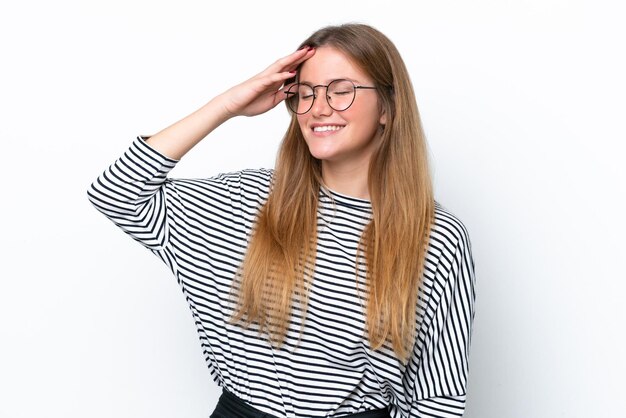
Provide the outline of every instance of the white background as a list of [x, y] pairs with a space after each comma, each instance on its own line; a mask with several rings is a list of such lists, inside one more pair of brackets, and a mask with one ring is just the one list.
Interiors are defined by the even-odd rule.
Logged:
[[[466, 417], [618, 417], [623, 413], [625, 362], [625, 183], [625, 12], [619, 1], [576, 0], [372, 1], [259, 2], [225, 1], [59, 1], [5, 2], [0, 8], [0, 113], [1, 164], [0, 399], [0, 417], [208, 417], [219, 393], [204, 363], [192, 318], [173, 276], [159, 260], [120, 231], [88, 204], [85, 189], [138, 135], [154, 133], [191, 112], [218, 93], [260, 71], [323, 25], [354, 21], [372, 24], [388, 35], [401, 51], [411, 74], [430, 147], [437, 199], [466, 223], [472, 239], [479, 284]], [[248, 167], [270, 167], [289, 116], [282, 106], [262, 116], [229, 121], [185, 157], [171, 174], [176, 177], [202, 177]]]

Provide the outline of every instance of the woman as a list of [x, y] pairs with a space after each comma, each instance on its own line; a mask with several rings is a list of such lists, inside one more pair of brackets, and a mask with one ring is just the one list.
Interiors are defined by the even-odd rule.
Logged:
[[[411, 83], [401, 57], [389, 38], [367, 25], [351, 24], [322, 28], [304, 41], [299, 50], [281, 59], [256, 76], [224, 92], [187, 117], [149, 138], [137, 138], [126, 153], [94, 182], [88, 193], [92, 203], [115, 223], [161, 258], [175, 274], [192, 311], [208, 366], [223, 394], [212, 417], [278, 416], [283, 417], [438, 417], [461, 416], [464, 410], [474, 298], [474, 273], [468, 234], [460, 221], [434, 202], [423, 135]], [[284, 99], [293, 116], [278, 153], [275, 170], [245, 170], [201, 180], [167, 179], [167, 174], [184, 154], [226, 120], [240, 115], [253, 116], [269, 111]]]

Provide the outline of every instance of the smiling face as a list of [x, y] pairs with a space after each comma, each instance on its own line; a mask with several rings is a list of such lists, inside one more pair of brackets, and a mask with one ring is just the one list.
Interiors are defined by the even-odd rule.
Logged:
[[[322, 161], [322, 171], [325, 165], [331, 164], [349, 169], [355, 167], [367, 165], [380, 137], [381, 125], [385, 123], [385, 116], [380, 112], [376, 90], [370, 89], [357, 89], [355, 100], [347, 110], [335, 111], [328, 104], [324, 96], [326, 92], [323, 87], [317, 87], [316, 92], [317, 96], [310, 111], [297, 117], [298, 122], [312, 156]], [[353, 81], [355, 85], [373, 86], [372, 80], [342, 52], [330, 46], [323, 46], [316, 49], [315, 55], [306, 61], [300, 69], [299, 81], [313, 86], [320, 85], [327, 85], [332, 81], [338, 79], [347, 79]]]

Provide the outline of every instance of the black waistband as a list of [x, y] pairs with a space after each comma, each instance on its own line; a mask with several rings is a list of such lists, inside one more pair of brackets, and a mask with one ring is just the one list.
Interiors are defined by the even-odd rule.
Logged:
[[[224, 389], [222, 394], [214, 411], [210, 418], [279, 418], [275, 416], [261, 411], [249, 405], [235, 395]], [[390, 418], [387, 408], [367, 411], [354, 414], [342, 415], [341, 418]]]

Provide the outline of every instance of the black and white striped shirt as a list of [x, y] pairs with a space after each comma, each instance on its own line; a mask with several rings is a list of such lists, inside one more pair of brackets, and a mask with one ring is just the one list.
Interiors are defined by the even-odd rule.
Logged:
[[365, 316], [358, 290], [366, 289], [363, 271], [355, 277], [357, 246], [360, 236], [371, 215], [371, 202], [326, 190], [320, 191], [316, 264], [306, 316], [295, 306], [285, 343], [281, 348], [275, 348], [252, 327], [247, 329], [228, 323], [234, 307], [229, 294], [234, 276], [243, 259], [257, 213], [267, 198], [273, 171], [262, 169], [223, 174], [207, 179], [168, 179], [167, 174], [178, 162], [160, 154], [138, 137], [124, 155], [95, 180], [88, 192], [91, 203], [117, 225], [163, 260], [174, 274], [187, 300], [197, 327], [203, 353], [212, 377], [217, 383], [258, 409], [282, 417], [332, 417], [390, 406], [391, 417], [459, 417], [465, 408], [469, 348], [474, 310], [474, 271], [469, 238], [466, 229], [456, 217], [437, 204], [417, 307], [417, 337], [409, 364], [400, 363], [389, 344], [372, 351], [365, 336]]

